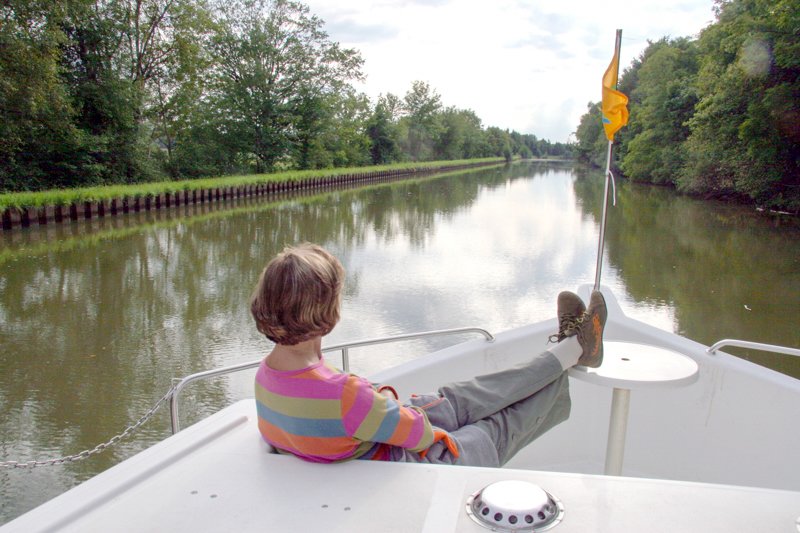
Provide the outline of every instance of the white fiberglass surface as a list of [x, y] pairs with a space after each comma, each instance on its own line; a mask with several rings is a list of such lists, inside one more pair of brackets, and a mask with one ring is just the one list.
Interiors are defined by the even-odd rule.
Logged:
[[[796, 422], [800, 413], [800, 382], [725, 354], [709, 355], [703, 346], [620, 315], [608, 325], [608, 338], [661, 346], [681, 353], [699, 362], [699, 374], [695, 382], [678, 386], [632, 391], [622, 475], [631, 476], [800, 490], [800, 456], [795, 449], [800, 437], [800, 426]], [[572, 412], [569, 419], [533, 443], [509, 463], [509, 467], [594, 474], [603, 474], [610, 415], [612, 389], [571, 379]], [[439, 383], [495, 370], [522, 360], [532, 352], [546, 349], [546, 339], [555, 322], [546, 322], [500, 334], [495, 342], [472, 341], [378, 375], [398, 385], [402, 393], [414, 391], [414, 387], [434, 387]]]

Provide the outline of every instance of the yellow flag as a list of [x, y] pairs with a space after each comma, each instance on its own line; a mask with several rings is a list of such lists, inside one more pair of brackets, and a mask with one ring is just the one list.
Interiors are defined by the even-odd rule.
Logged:
[[606, 135], [609, 141], [613, 141], [614, 134], [623, 126], [628, 123], [628, 112], [627, 107], [628, 99], [626, 95], [616, 90], [619, 67], [619, 52], [616, 47], [614, 56], [610, 64], [603, 77], [602, 86], [602, 120]]

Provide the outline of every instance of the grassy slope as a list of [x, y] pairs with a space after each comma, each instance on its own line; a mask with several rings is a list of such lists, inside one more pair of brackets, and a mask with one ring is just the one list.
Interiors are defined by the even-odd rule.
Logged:
[[271, 174], [260, 174], [186, 180], [119, 185], [100, 186], [69, 189], [57, 189], [34, 192], [20, 192], [0, 194], [0, 212], [8, 208], [42, 207], [48, 205], [66, 205], [87, 201], [111, 200], [115, 198], [156, 196], [163, 193], [172, 193], [187, 190], [214, 189], [220, 187], [233, 187], [273, 182], [300, 181], [312, 178], [320, 178], [389, 170], [402, 170], [436, 168], [444, 166], [475, 164], [486, 162], [503, 162], [502, 157], [464, 160], [405, 163], [389, 165], [352, 168], [324, 169], [299, 171], [289, 171]]

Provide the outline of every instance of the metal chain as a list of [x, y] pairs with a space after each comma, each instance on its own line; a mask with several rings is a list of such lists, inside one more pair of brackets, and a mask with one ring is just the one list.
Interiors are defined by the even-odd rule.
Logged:
[[172, 396], [178, 383], [174, 383], [165, 395], [156, 402], [151, 409], [147, 412], [133, 424], [127, 427], [120, 433], [116, 435], [106, 442], [100, 444], [91, 449], [85, 450], [76, 454], [53, 459], [43, 460], [34, 460], [25, 462], [15, 461], [0, 461], [0, 468], [32, 468], [42, 466], [52, 466], [81, 460], [100, 453], [117, 443], [131, 434], [148, 421], [167, 400]]

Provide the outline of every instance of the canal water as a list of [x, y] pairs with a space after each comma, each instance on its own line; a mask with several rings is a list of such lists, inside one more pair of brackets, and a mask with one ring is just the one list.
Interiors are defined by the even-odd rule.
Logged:
[[[308, 240], [322, 244], [338, 256], [347, 271], [341, 323], [325, 340], [327, 344], [410, 332], [477, 325], [494, 332], [553, 317], [557, 292], [594, 281], [603, 175], [563, 164], [526, 163], [348, 190], [327, 191], [279, 199], [246, 200], [233, 205], [190, 207], [83, 223], [6, 232], [0, 238], [0, 461], [46, 459], [89, 450], [133, 423], [169, 389], [173, 377], [263, 357], [270, 344], [258, 334], [249, 315], [248, 298], [264, 264], [286, 245]], [[667, 189], [619, 183], [616, 206], [609, 211], [603, 278], [630, 316], [707, 344], [723, 338], [737, 338], [798, 347], [800, 341], [800, 230], [794, 222], [759, 214], [748, 208], [680, 198]], [[0, 524], [7, 521], [169, 435], [169, 419], [164, 408], [140, 430], [111, 449], [80, 462], [28, 470], [0, 469]], [[251, 374], [193, 384], [182, 395], [183, 426], [251, 393]], [[461, 339], [446, 341], [419, 341], [352, 351], [352, 370], [366, 375]], [[800, 378], [800, 358], [732, 350], [740, 356]]]

